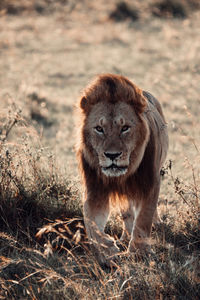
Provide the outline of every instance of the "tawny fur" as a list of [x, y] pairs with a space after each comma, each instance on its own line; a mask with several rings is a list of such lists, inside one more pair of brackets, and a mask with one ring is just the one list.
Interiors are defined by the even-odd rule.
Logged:
[[154, 214], [157, 218], [157, 204], [160, 186], [160, 171], [167, 154], [168, 142], [167, 127], [160, 104], [150, 93], [143, 91], [125, 77], [111, 74], [104, 74], [97, 77], [84, 91], [79, 103], [82, 116], [78, 140], [77, 155], [85, 189], [84, 202], [84, 220], [88, 237], [92, 242], [100, 261], [105, 262], [119, 251], [114, 239], [104, 233], [104, 228], [110, 214], [111, 201], [113, 206], [119, 205], [124, 223], [124, 231], [121, 238], [129, 241], [128, 251], [147, 250]]

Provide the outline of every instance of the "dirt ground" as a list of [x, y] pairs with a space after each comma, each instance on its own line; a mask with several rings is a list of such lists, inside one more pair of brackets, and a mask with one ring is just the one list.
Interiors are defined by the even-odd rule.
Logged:
[[116, 6], [117, 1], [101, 1], [97, 4], [87, 1], [64, 1], [65, 5], [57, 7], [52, 10], [42, 10], [15, 11], [8, 14], [1, 10], [0, 24], [0, 106], [6, 109], [15, 102], [16, 107], [21, 108], [23, 116], [36, 127], [41, 136], [43, 145], [53, 150], [61, 168], [70, 175], [77, 176], [77, 168], [74, 150], [74, 128], [75, 124], [73, 114], [74, 108], [81, 91], [90, 80], [97, 74], [107, 72], [122, 74], [128, 77], [143, 89], [149, 91], [160, 100], [163, 106], [168, 124], [170, 140], [170, 147], [168, 157], [174, 164], [175, 173], [189, 180], [191, 172], [187, 170], [186, 156], [192, 164], [198, 156], [199, 130], [200, 58], [200, 10], [192, 11], [188, 18], [159, 18], [145, 11], [145, 0], [140, 4], [144, 7], [137, 21], [128, 18], [121, 22], [117, 22], [109, 17]]

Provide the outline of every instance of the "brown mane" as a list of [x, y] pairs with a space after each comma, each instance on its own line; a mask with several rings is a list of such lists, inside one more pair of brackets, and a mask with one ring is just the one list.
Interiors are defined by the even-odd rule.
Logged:
[[97, 77], [83, 92], [83, 96], [80, 100], [80, 106], [84, 111], [85, 114], [89, 114], [90, 110], [91, 110], [91, 106], [96, 104], [99, 102], [103, 102], [105, 101], [114, 104], [119, 101], [123, 101], [133, 106], [137, 113], [142, 113], [146, 106], [146, 99], [143, 95], [142, 90], [140, 89], [128, 79], [124, 77], [119, 75], [108, 74], [104, 74]]

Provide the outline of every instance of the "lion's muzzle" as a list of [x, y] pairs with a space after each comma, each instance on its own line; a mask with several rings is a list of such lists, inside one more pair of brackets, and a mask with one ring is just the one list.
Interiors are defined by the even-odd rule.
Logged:
[[[103, 156], [104, 158], [101, 164], [101, 169], [103, 174], [109, 177], [118, 177], [124, 175], [127, 171], [128, 167], [125, 162], [125, 164], [123, 164], [122, 159], [123, 153], [118, 151], [107, 151], [103, 153]], [[106, 157], [106, 162], [105, 160]]]

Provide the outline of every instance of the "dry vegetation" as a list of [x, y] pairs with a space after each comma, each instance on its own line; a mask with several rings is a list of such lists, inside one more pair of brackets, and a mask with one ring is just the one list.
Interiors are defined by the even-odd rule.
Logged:
[[[63, 1], [44, 0], [30, 1], [1, 0], [0, 5], [0, 204], [0, 299], [188, 299], [200, 299], [200, 266], [199, 262], [200, 250], [200, 167], [199, 111], [200, 79], [200, 44], [199, 40], [200, 22], [199, 0], [164, 0], [132, 1]], [[168, 160], [163, 171], [163, 182], [158, 209], [163, 223], [153, 228], [152, 241], [153, 254], [144, 261], [139, 261], [132, 255], [123, 254], [113, 266], [109, 267], [99, 265], [89, 250], [82, 220], [79, 180], [74, 152], [74, 135], [73, 106], [81, 90], [92, 76], [101, 72], [120, 73], [127, 76], [143, 88], [152, 92], [162, 102], [168, 122], [170, 141]], [[117, 215], [117, 222], [111, 221], [106, 228], [108, 232], [117, 237], [121, 234], [120, 217]]]

